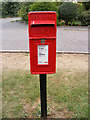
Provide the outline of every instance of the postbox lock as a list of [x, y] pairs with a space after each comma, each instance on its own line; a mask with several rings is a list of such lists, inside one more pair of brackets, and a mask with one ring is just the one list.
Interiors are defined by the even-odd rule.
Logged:
[[45, 39], [41, 39], [41, 43], [45, 43]]

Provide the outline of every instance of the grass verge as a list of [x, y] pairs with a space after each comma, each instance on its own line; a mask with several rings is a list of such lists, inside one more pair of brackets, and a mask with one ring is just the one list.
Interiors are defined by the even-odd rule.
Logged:
[[[88, 77], [87, 72], [81, 72], [83, 71], [78, 72], [76, 71], [72, 73], [71, 71], [67, 70], [62, 70], [57, 73], [52, 75], [48, 75], [47, 80], [47, 87], [48, 111], [48, 117], [55, 118], [88, 118]], [[3, 71], [2, 80], [2, 92], [3, 108], [2, 110], [3, 118], [22, 118], [26, 117], [31, 118], [40, 117], [40, 96], [39, 79], [38, 75], [32, 75], [28, 72], [30, 71], [22, 71], [16, 70], [18, 71]]]

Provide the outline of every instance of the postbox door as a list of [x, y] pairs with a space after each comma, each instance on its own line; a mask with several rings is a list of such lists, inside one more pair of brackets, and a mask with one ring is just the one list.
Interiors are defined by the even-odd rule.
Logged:
[[38, 74], [38, 70], [40, 75], [40, 71], [42, 75], [43, 74], [45, 73], [46, 75], [46, 71], [48, 74], [49, 72], [52, 73], [50, 72], [54, 73], [55, 71], [56, 57], [56, 45], [55, 41], [56, 43], [55, 39], [45, 39], [45, 43], [41, 43], [41, 42], [40, 38], [39, 40], [30, 40], [30, 51], [32, 51], [34, 52], [31, 52], [31, 56], [30, 58], [32, 63], [31, 64], [31, 70], [32, 74]]

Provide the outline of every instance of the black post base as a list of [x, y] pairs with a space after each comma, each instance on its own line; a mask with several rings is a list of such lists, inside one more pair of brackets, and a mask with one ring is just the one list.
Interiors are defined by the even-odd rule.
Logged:
[[41, 117], [46, 118], [47, 116], [47, 96], [46, 83], [46, 74], [40, 74], [40, 89], [41, 103]]

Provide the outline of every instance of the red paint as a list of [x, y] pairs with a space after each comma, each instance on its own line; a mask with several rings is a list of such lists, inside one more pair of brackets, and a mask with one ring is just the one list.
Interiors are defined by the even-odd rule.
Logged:
[[[30, 56], [30, 69], [32, 74], [51, 74], [55, 73], [56, 69], [56, 12], [49, 11], [51, 12], [31, 12], [28, 14], [28, 18], [29, 22], [28, 23], [29, 39]], [[38, 64], [38, 45], [48, 45], [48, 59], [48, 64]], [[45, 39], [45, 43], [41, 43], [41, 39]], [[43, 63], [47, 63], [47, 62], [45, 62]]]

